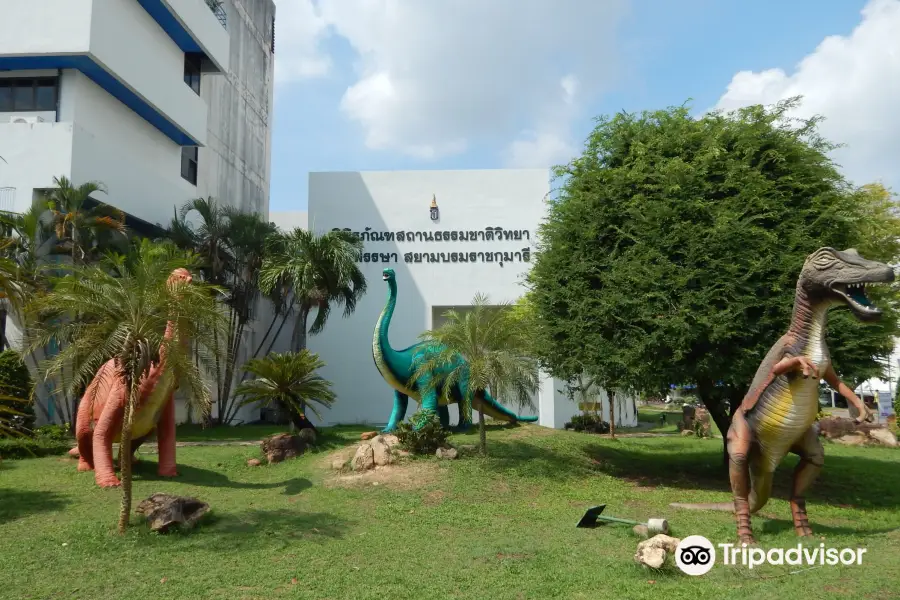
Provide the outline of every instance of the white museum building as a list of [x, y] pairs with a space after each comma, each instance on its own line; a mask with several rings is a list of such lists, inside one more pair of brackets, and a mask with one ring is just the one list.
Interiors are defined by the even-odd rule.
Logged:
[[[496, 302], [517, 300], [525, 290], [520, 284], [535, 255], [537, 230], [546, 213], [546, 201], [551, 189], [549, 169], [506, 169], [498, 170], [383, 171], [365, 172], [314, 172], [309, 175], [308, 228], [318, 232], [340, 229], [359, 233], [365, 246], [359, 261], [369, 289], [351, 316], [345, 317], [336, 308], [322, 333], [308, 338], [308, 347], [327, 363], [320, 374], [333, 383], [338, 400], [320, 421], [309, 415], [317, 424], [352, 423], [385, 424], [393, 407], [393, 390], [384, 380], [374, 364], [372, 345], [374, 328], [388, 298], [388, 286], [382, 279], [382, 270], [389, 267], [396, 272], [397, 302], [389, 333], [392, 347], [400, 350], [418, 342], [420, 333], [440, 325], [443, 313], [450, 308], [465, 309], [479, 292]], [[535, 402], [540, 425], [560, 429], [579, 409], [562, 391], [564, 383], [544, 375]], [[302, 212], [272, 212], [269, 218], [283, 229], [306, 226], [307, 218]], [[617, 402], [619, 426], [637, 425], [632, 399], [624, 398]], [[536, 414], [498, 397], [503, 406], [521, 415]], [[456, 406], [451, 407], [451, 424], [457, 424]], [[407, 417], [419, 406], [410, 400]]]
[[213, 197], [219, 203], [268, 216], [274, 79], [274, 50], [275, 5], [273, 0], [225, 0], [212, 6], [205, 0], [6, 0], [0, 3], [0, 211], [23, 212], [43, 200], [43, 192], [54, 186], [54, 177], [65, 176], [76, 185], [99, 180], [107, 191], [94, 197], [125, 212], [127, 227], [139, 234], [155, 238], [172, 220], [175, 210], [191, 199]]

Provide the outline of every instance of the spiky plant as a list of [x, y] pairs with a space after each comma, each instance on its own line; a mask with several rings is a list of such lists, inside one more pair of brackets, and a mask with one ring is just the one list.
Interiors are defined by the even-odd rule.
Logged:
[[[50, 189], [47, 193], [48, 206], [52, 216], [52, 225], [59, 243], [63, 248], [68, 247], [73, 264], [83, 263], [94, 248], [110, 234], [117, 234], [123, 242], [126, 229], [124, 212], [100, 201], [93, 197], [97, 192], [106, 193], [103, 183], [91, 181], [76, 186], [66, 176], [54, 177], [55, 187]], [[89, 208], [89, 201], [97, 202], [95, 206]]]
[[295, 425], [299, 429], [310, 425], [305, 415], [307, 407], [317, 416], [321, 417], [316, 408], [316, 404], [328, 408], [335, 402], [336, 398], [329, 381], [321, 377], [317, 371], [326, 365], [316, 354], [305, 349], [298, 352], [272, 353], [265, 357], [248, 361], [244, 366], [245, 370], [256, 378], [241, 383], [236, 390], [236, 394], [242, 397], [242, 405], [258, 403], [268, 406], [283, 406], [287, 408]]
[[[467, 379], [466, 393], [460, 406], [461, 414], [470, 415], [476, 397], [486, 389], [496, 398], [509, 398], [523, 407], [534, 408], [533, 395], [539, 387], [538, 364], [528, 353], [528, 335], [517, 313], [506, 303], [491, 305], [486, 295], [477, 293], [469, 310], [462, 312], [451, 310], [444, 313], [445, 323], [438, 328], [426, 332], [421, 336], [428, 344], [429, 349], [420, 361], [410, 381], [421, 381], [426, 374], [442, 372], [444, 377], [424, 377], [430, 382], [422, 394], [437, 388], [447, 401], [454, 386]], [[479, 427], [480, 451], [484, 456], [487, 451], [483, 412], [479, 410]]]
[[[192, 340], [206, 363], [216, 347], [213, 334], [226, 328], [225, 314], [206, 284], [175, 275], [176, 269], [196, 269], [197, 257], [179, 250], [170, 244], [156, 244], [144, 240], [127, 260], [93, 266], [76, 265], [71, 274], [56, 279], [49, 292], [34, 299], [27, 308], [31, 316], [27, 339], [29, 347], [36, 348], [57, 340], [63, 348], [59, 354], [43, 362], [40, 370], [45, 377], [63, 372], [63, 365], [73, 365], [72, 374], [65, 382], [73, 395], [90, 382], [101, 365], [114, 358], [127, 395], [121, 432], [120, 457], [123, 495], [118, 524], [119, 533], [124, 533], [131, 513], [131, 448], [133, 419], [141, 381], [153, 365], [164, 359], [166, 368], [171, 369], [180, 387], [189, 390], [188, 400], [205, 412], [210, 408], [210, 392], [192, 358], [188, 342]], [[169, 321], [178, 324], [171, 339], [164, 336]]]

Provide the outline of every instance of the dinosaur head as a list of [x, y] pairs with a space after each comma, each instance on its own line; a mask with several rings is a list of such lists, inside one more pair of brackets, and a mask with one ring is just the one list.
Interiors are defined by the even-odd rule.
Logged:
[[173, 271], [170, 275], [168, 279], [168, 283], [174, 283], [175, 281], [179, 281], [187, 283], [192, 283], [192, 275], [187, 269], [183, 268], [178, 268]]
[[894, 280], [894, 269], [888, 265], [861, 257], [855, 249], [840, 251], [827, 247], [819, 249], [808, 256], [801, 272], [798, 284], [813, 302], [827, 301], [835, 304], [847, 306], [860, 321], [872, 321], [881, 317], [881, 310], [873, 306], [866, 294], [866, 286], [888, 283]]
[[382, 277], [383, 280], [388, 282], [395, 281], [395, 272], [392, 268], [387, 268], [383, 270]]

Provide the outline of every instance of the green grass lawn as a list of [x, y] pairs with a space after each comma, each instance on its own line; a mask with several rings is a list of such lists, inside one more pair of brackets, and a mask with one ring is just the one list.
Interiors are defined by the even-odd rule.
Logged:
[[[638, 426], [635, 428], [621, 428], [621, 433], [637, 432], [660, 433], [678, 433], [677, 423], [682, 419], [681, 404], [675, 405], [651, 404], [638, 406]], [[665, 423], [661, 419], [661, 415], [665, 415]]]
[[[0, 474], [0, 598], [167, 599], [221, 598], [440, 599], [659, 598], [674, 599], [786, 597], [879, 599], [898, 598], [900, 523], [900, 451], [826, 446], [826, 467], [810, 495], [809, 511], [818, 544], [868, 548], [862, 566], [822, 567], [790, 574], [801, 567], [734, 568], [718, 565], [704, 577], [688, 577], [673, 567], [651, 573], [632, 562], [637, 540], [626, 525], [577, 530], [574, 526], [587, 506], [606, 502], [608, 514], [629, 518], [668, 517], [675, 536], [702, 534], [716, 543], [735, 540], [731, 514], [670, 509], [669, 502], [719, 502], [731, 499], [721, 463], [721, 441], [673, 437], [618, 439], [523, 426], [489, 430], [490, 457], [438, 462], [430, 457], [361, 477], [340, 477], [328, 468], [333, 450], [357, 437], [362, 428], [342, 428], [327, 435], [329, 450], [268, 467], [245, 466], [259, 449], [246, 446], [199, 446], [178, 448], [180, 478], [160, 481], [155, 474], [155, 455], [143, 452], [135, 480], [135, 503], [157, 491], [197, 496], [213, 506], [203, 525], [189, 533], [154, 535], [136, 518], [125, 538], [113, 533], [121, 492], [96, 488], [91, 474], [76, 472], [75, 461], [63, 456], [1, 463]], [[796, 461], [791, 456], [777, 473], [776, 498], [753, 521], [763, 547], [796, 546], [785, 499], [790, 471]], [[455, 443], [475, 443], [477, 434], [453, 437]]]

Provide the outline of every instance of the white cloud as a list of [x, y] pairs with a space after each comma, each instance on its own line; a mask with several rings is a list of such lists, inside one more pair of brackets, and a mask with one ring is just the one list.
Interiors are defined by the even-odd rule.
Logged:
[[847, 144], [833, 155], [848, 177], [858, 184], [879, 180], [895, 188], [900, 187], [900, 43], [900, 0], [871, 0], [862, 11], [862, 19], [849, 36], [828, 36], [788, 74], [781, 69], [771, 69], [757, 73], [743, 71], [736, 74], [715, 107], [728, 110], [756, 103], [769, 104], [788, 97], [802, 95], [804, 100], [794, 115], [806, 117], [818, 114], [827, 118], [820, 125], [820, 132], [831, 141]]
[[321, 16], [311, 0], [276, 0], [276, 14], [275, 37], [276, 49], [275, 72], [276, 83], [282, 83], [293, 80], [322, 76], [328, 73], [332, 66], [330, 57], [319, 50], [319, 43], [327, 33], [327, 23]]
[[[324, 74], [325, 59], [317, 51], [320, 41], [331, 34], [343, 37], [356, 53], [355, 80], [342, 99], [341, 108], [348, 118], [360, 124], [368, 148], [394, 151], [421, 158], [436, 158], [463, 152], [474, 142], [508, 145], [506, 159], [513, 164], [531, 163], [545, 156], [551, 163], [566, 158], [571, 146], [569, 126], [580, 105], [595, 97], [618, 71], [617, 46], [614, 34], [630, 0], [559, 0], [555, 2], [528, 0], [333, 0], [279, 0], [278, 22], [298, 37], [287, 50], [279, 50], [276, 61], [288, 63], [280, 72], [282, 81]], [[308, 19], [303, 25], [292, 22], [298, 19]]]

